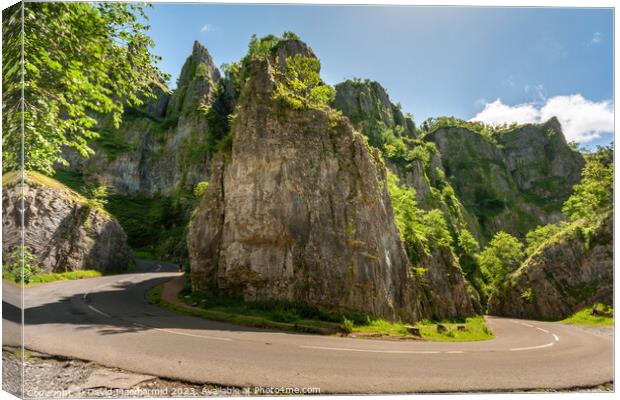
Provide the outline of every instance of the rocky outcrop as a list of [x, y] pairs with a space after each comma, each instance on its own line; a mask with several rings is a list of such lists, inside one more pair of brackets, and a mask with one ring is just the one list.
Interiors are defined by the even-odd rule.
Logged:
[[381, 141], [380, 137], [382, 130], [391, 129], [403, 135], [412, 136], [416, 134], [414, 123], [411, 117], [403, 115], [399, 105], [392, 103], [385, 89], [378, 82], [366, 80], [347, 80], [335, 86], [336, 96], [332, 106], [347, 116], [355, 128], [365, 133], [373, 146], [378, 147]]
[[[218, 134], [210, 123], [203, 108], [214, 103], [218, 96], [225, 96], [218, 89], [220, 74], [206, 48], [196, 41], [191, 54], [186, 61], [179, 77], [176, 90], [170, 95], [160, 89], [156, 89], [157, 98], [148, 101], [142, 108], [127, 110], [120, 128], [113, 128], [110, 123], [101, 123], [100, 138], [90, 144], [96, 153], [86, 159], [76, 152], [68, 149], [65, 154], [70, 163], [70, 168], [83, 174], [87, 180], [105, 183], [121, 195], [140, 195], [151, 197], [158, 195], [170, 195], [181, 190], [191, 190], [198, 182], [208, 180], [211, 160]], [[232, 105], [227, 105], [226, 109], [232, 109]], [[226, 96], [225, 102], [232, 101]]]
[[547, 210], [560, 208], [564, 201], [572, 192], [572, 187], [580, 181], [581, 173], [585, 163], [581, 154], [571, 149], [567, 144], [558, 119], [554, 117], [543, 124], [527, 124], [519, 128], [498, 136], [498, 143], [502, 151], [507, 167], [519, 190], [535, 200], [534, 201], [544, 205]]
[[605, 216], [597, 218], [594, 222], [578, 222], [571, 225], [550, 242], [540, 248], [511, 276], [510, 284], [490, 299], [489, 310], [490, 314], [513, 317], [555, 320], [564, 318], [585, 307], [589, 307], [598, 302], [613, 305], [613, 213], [609, 212]]
[[378, 83], [373, 81], [356, 79], [346, 81], [336, 85], [337, 94], [332, 106], [341, 111], [351, 121], [355, 128], [368, 137], [370, 144], [382, 150], [386, 165], [399, 179], [400, 183], [415, 190], [416, 202], [424, 210], [440, 209], [448, 219], [451, 226], [455, 229], [467, 228], [478, 237], [478, 225], [472, 215], [457, 200], [448, 206], [440, 194], [443, 188], [451, 184], [440, 176], [443, 172], [443, 167], [440, 155], [435, 151], [428, 153], [428, 160], [422, 160], [418, 158], [411, 158], [407, 155], [396, 157], [390, 157], [389, 152], [385, 151], [386, 130], [401, 140], [402, 146], [406, 147], [406, 152], [411, 153], [417, 151], [416, 147], [425, 147], [425, 143], [417, 137], [418, 133], [411, 116], [405, 116], [397, 105], [392, 103], [385, 89]]
[[[385, 318], [412, 321], [431, 315], [432, 309], [421, 283], [414, 277], [395, 224], [387, 188], [385, 170], [378, 154], [367, 147], [361, 135], [355, 133], [348, 121], [329, 109], [292, 110], [271, 99], [275, 85], [274, 70], [277, 66], [273, 58], [254, 61], [250, 75], [242, 93], [233, 130], [232, 148], [214, 163], [211, 182], [191, 221], [188, 238], [193, 288], [255, 300], [266, 299], [300, 302], [331, 311], [358, 311]], [[445, 314], [470, 315], [473, 311], [469, 300], [446, 298], [445, 302], [454, 307], [440, 310]]]
[[85, 269], [92, 269], [104, 272], [124, 272], [133, 260], [132, 253], [126, 242], [126, 236], [122, 228], [116, 220], [106, 212], [98, 208], [90, 206], [85, 198], [56, 181], [34, 172], [28, 172], [23, 187], [19, 182], [19, 177], [15, 172], [3, 175], [3, 253], [5, 258], [19, 246], [21, 221], [20, 211], [23, 199], [24, 210], [25, 248], [37, 258], [34, 262], [42, 268], [42, 272], [61, 272]]
[[496, 232], [502, 230], [521, 237], [536, 226], [557, 222], [562, 219], [561, 206], [571, 193], [573, 185], [579, 182], [584, 161], [582, 156], [568, 147], [557, 119], [552, 119], [546, 123], [538, 125], [528, 124], [497, 136], [496, 142], [480, 134], [461, 127], [451, 127], [439, 128], [424, 139], [435, 143], [439, 151], [444, 172], [465, 208], [476, 217], [478, 227], [470, 230], [480, 233], [478, 238], [484, 243]]
[[208, 104], [212, 101], [217, 84], [220, 79], [220, 72], [214, 64], [211, 56], [206, 48], [197, 41], [195, 41], [193, 46], [192, 53], [187, 59], [183, 66], [177, 82], [177, 88], [171, 97], [166, 112], [167, 116], [172, 117], [180, 116], [183, 117], [194, 112], [198, 111], [200, 106]]

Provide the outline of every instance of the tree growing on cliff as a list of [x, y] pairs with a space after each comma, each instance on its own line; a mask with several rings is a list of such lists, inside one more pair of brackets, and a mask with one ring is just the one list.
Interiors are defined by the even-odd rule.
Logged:
[[415, 190], [398, 183], [398, 177], [388, 170], [387, 180], [389, 193], [392, 203], [396, 223], [398, 228], [407, 253], [413, 264], [416, 264], [422, 256], [429, 256], [432, 250], [441, 247], [449, 247], [453, 244], [444, 215], [439, 209], [434, 209], [429, 211], [425, 211], [419, 208], [416, 201]]
[[528, 256], [532, 254], [544, 243], [555, 236], [557, 234], [564, 228], [564, 224], [557, 223], [559, 224], [550, 224], [542, 226], [539, 226], [532, 230], [527, 233], [526, 238], [527, 245], [526, 252]]
[[85, 157], [93, 153], [87, 142], [99, 135], [94, 130], [99, 115], [107, 115], [117, 127], [121, 120], [124, 104], [139, 106], [145, 97], [150, 96], [155, 85], [162, 85], [165, 77], [154, 64], [159, 58], [149, 52], [154, 43], [146, 33], [148, 26], [142, 23], [146, 16], [141, 5], [130, 3], [99, 3], [21, 2], [3, 12], [3, 170], [18, 169], [22, 161], [21, 152], [23, 139], [24, 161], [25, 169], [53, 173], [55, 163], [66, 164], [61, 152], [64, 145], [73, 148]]
[[298, 54], [294, 56], [286, 58], [286, 71], [279, 71], [277, 84], [273, 95], [274, 99], [282, 101], [295, 109], [312, 108], [325, 108], [335, 97], [335, 90], [330, 86], [323, 83], [320, 77], [320, 60]]
[[492, 288], [498, 288], [503, 284], [510, 273], [517, 269], [523, 259], [523, 244], [515, 237], [505, 232], [501, 231], [494, 235], [492, 239], [479, 256], [479, 263], [482, 271], [487, 274]]
[[586, 156], [587, 162], [583, 170], [581, 183], [574, 186], [574, 192], [564, 204], [562, 211], [570, 220], [575, 220], [583, 218], [592, 218], [596, 216], [601, 212], [612, 207], [613, 203], [613, 147], [612, 145], [604, 147], [599, 146], [596, 152]]

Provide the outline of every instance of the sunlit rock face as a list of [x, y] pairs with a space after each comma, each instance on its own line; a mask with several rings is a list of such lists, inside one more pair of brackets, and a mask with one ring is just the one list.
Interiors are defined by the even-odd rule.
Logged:
[[[191, 54], [187, 59], [180, 74], [176, 89], [170, 94], [156, 87], [154, 99], [148, 99], [142, 108], [126, 110], [121, 126], [115, 129], [106, 118], [101, 118], [100, 139], [90, 143], [96, 153], [86, 158], [68, 148], [64, 153], [70, 164], [70, 169], [82, 173], [87, 180], [107, 184], [121, 195], [140, 195], [151, 197], [158, 195], [171, 195], [183, 189], [190, 190], [198, 182], [208, 180], [213, 149], [212, 143], [219, 139], [213, 137], [213, 130], [203, 108], [214, 103], [221, 77], [207, 49], [196, 41]], [[233, 101], [232, 96], [228, 95], [225, 101], [229, 103]], [[234, 104], [226, 104], [226, 108], [232, 109]]]
[[512, 284], [491, 298], [489, 304], [489, 312], [495, 315], [499, 315], [522, 318], [549, 319], [562, 319], [583, 308], [599, 302], [609, 305], [613, 305], [613, 213], [609, 212], [587, 227], [578, 225], [564, 232], [534, 253], [511, 277]]
[[3, 186], [3, 256], [7, 259], [21, 244], [21, 220], [20, 209], [24, 208], [24, 227], [25, 231], [24, 244], [28, 252], [35, 256], [33, 263], [41, 267], [42, 272], [61, 272], [85, 269], [92, 269], [104, 272], [124, 272], [133, 260], [133, 255], [126, 242], [126, 235], [119, 223], [106, 212], [97, 208], [90, 207], [83, 197], [53, 179], [32, 172], [27, 174], [24, 185], [20, 184], [17, 179], [9, 179], [9, 183]]
[[[258, 60], [252, 65], [251, 75], [242, 92], [233, 129], [234, 135], [231, 148], [215, 161], [210, 185], [192, 218], [188, 236], [193, 289], [241, 297], [247, 300], [283, 300], [304, 303], [329, 311], [358, 311], [389, 319], [414, 321], [432, 314], [431, 303], [421, 283], [414, 278], [395, 223], [387, 188], [385, 167], [377, 152], [368, 147], [360, 134], [355, 132], [347, 119], [328, 109], [292, 110], [271, 99], [275, 85], [274, 68], [278, 68], [274, 58]], [[459, 274], [463, 297], [446, 301], [444, 311], [454, 314], [470, 314], [474, 312], [465, 291], [464, 278]], [[295, 49], [303, 47], [286, 41], [282, 45]]]

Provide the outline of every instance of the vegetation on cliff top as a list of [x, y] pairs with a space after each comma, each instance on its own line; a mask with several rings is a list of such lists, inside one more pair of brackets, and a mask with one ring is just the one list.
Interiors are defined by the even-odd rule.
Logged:
[[[323, 84], [319, 74], [320, 68], [320, 62], [317, 58], [306, 57], [300, 54], [290, 57], [286, 57], [285, 63], [286, 67], [286, 71], [279, 71], [276, 73], [277, 79], [276, 88], [273, 95], [273, 99], [281, 101], [288, 105], [294, 109], [315, 108], [326, 108], [335, 96], [335, 91], [331, 86]], [[279, 64], [278, 59], [275, 64]]]

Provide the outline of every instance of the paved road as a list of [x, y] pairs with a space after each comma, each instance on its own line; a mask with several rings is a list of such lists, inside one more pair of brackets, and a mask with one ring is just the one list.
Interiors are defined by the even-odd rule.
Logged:
[[[179, 274], [173, 265], [141, 262], [142, 271], [137, 273], [42, 285], [25, 289], [25, 345], [31, 350], [95, 361], [103, 365], [181, 380], [239, 386], [319, 387], [322, 393], [373, 393], [438, 392], [576, 387], [592, 386], [613, 380], [613, 337], [560, 324], [495, 318], [489, 317], [488, 322], [498, 338], [492, 341], [460, 343], [405, 342], [368, 340], [276, 332], [224, 324], [176, 314], [148, 304], [144, 298], [145, 291]], [[3, 282], [3, 344], [19, 345], [19, 288]]]

